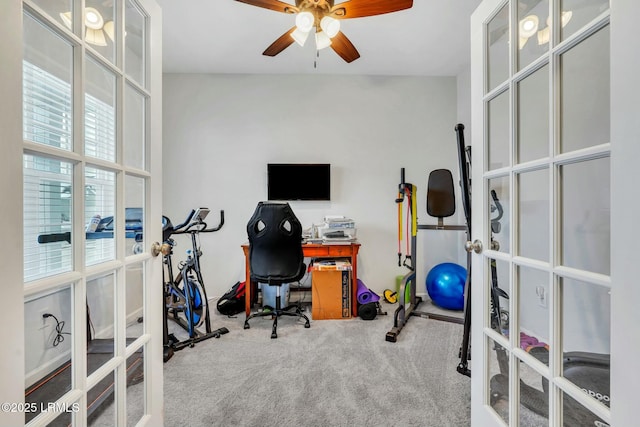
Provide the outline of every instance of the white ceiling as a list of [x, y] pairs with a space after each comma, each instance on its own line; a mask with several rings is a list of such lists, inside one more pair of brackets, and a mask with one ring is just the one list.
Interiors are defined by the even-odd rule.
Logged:
[[[262, 52], [277, 38], [294, 26], [294, 16], [241, 3], [234, 0], [156, 0], [163, 9], [163, 72], [168, 73], [212, 73], [297, 74], [315, 73], [332, 74], [449, 76], [462, 72], [469, 62], [470, 15], [482, 0], [415, 0], [412, 9], [383, 15], [341, 21], [341, 30], [352, 42], [362, 56], [348, 65], [330, 48], [321, 51], [318, 59], [312, 38], [302, 47], [294, 43], [275, 57], [262, 56]], [[295, 0], [281, 0], [293, 4]]]

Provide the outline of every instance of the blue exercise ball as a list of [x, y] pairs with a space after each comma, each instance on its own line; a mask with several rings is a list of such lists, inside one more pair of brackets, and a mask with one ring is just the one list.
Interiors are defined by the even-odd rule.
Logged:
[[462, 310], [464, 307], [464, 291], [467, 274], [466, 269], [458, 264], [450, 263], [443, 263], [435, 266], [430, 270], [426, 278], [426, 285], [427, 291], [434, 304], [442, 308], [453, 310]]

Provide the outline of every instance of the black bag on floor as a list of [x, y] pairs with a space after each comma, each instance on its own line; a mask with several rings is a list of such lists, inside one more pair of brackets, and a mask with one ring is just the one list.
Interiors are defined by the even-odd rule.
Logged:
[[229, 316], [240, 313], [245, 310], [245, 282], [238, 282], [217, 301], [217, 309], [221, 314]]

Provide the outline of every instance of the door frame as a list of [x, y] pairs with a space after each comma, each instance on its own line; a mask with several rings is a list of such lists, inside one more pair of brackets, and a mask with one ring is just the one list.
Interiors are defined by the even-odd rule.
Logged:
[[[485, 237], [487, 235], [486, 226], [488, 221], [484, 204], [485, 197], [484, 180], [485, 151], [483, 145], [486, 135], [484, 120], [485, 115], [484, 94], [485, 89], [483, 68], [487, 58], [485, 46], [487, 42], [485, 28], [488, 18], [495, 15], [508, 0], [484, 0], [473, 13], [470, 21], [471, 59], [470, 81], [471, 93], [471, 139], [473, 168], [471, 181], [475, 183], [472, 192], [472, 230], [471, 241], [479, 240], [487, 244]], [[483, 378], [489, 360], [484, 331], [486, 303], [489, 299], [483, 255], [472, 253], [472, 285], [474, 289], [471, 300], [472, 333], [471, 342], [472, 354], [471, 399], [471, 424], [477, 426], [503, 425], [495, 411], [487, 410], [486, 388]]]
[[635, 250], [637, 238], [630, 228], [637, 222], [640, 209], [638, 186], [640, 171], [638, 164], [640, 157], [640, 119], [640, 84], [637, 79], [640, 74], [640, 58], [636, 53], [640, 51], [640, 40], [637, 36], [637, 18], [640, 14], [640, 2], [629, 0], [611, 0], [611, 139], [612, 143], [611, 156], [611, 277], [612, 283], [611, 306], [611, 419], [614, 426], [632, 425], [637, 422], [637, 394], [638, 374], [630, 371], [637, 363], [637, 356], [640, 352], [640, 334], [634, 332], [640, 322], [640, 311], [637, 306], [640, 301], [640, 287], [637, 282], [640, 277], [640, 267]]
[[[0, 312], [1, 324], [11, 326], [4, 328], [3, 334], [5, 342], [10, 343], [11, 351], [0, 351], [0, 374], [3, 384], [0, 388], [0, 401], [19, 404], [24, 402], [25, 349], [24, 340], [23, 244], [22, 180], [17, 178], [22, 177], [22, 0], [6, 0], [3, 4], [0, 20], [0, 59], [3, 64], [0, 68], [0, 89], [3, 99], [0, 103], [0, 121], [2, 154], [0, 158], [0, 214], [3, 224], [2, 274], [3, 278], [3, 308]], [[0, 425], [23, 425], [25, 413], [1, 410], [0, 415]]]

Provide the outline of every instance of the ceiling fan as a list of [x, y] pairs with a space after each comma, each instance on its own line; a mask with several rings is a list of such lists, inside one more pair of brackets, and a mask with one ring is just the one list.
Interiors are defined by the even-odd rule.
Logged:
[[347, 64], [357, 59], [361, 56], [352, 43], [340, 30], [340, 20], [345, 19], [365, 17], [389, 13], [411, 8], [414, 0], [349, 0], [336, 4], [334, 0], [295, 0], [295, 5], [278, 0], [235, 0], [247, 4], [284, 13], [296, 15], [296, 25], [290, 29], [272, 43], [262, 54], [268, 56], [276, 56], [294, 42], [294, 41], [303, 46], [311, 32], [315, 29], [316, 48], [319, 50], [330, 46]]

